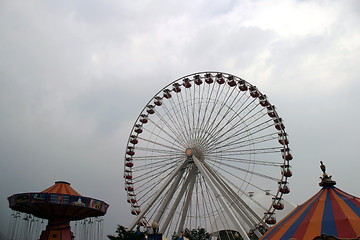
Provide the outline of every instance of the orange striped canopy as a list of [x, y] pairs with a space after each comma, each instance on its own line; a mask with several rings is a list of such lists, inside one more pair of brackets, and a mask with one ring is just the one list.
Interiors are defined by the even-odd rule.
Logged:
[[355, 238], [360, 236], [360, 199], [345, 192], [331, 185], [325, 185], [321, 190], [307, 201], [293, 210], [290, 214], [277, 224], [271, 228], [262, 236], [261, 240], [273, 240], [294, 239], [298, 240], [313, 239], [319, 235], [324, 234], [341, 238]]
[[29, 193], [23, 193], [15, 194], [9, 197], [8, 196], [9, 206], [13, 210], [31, 214], [37, 217], [47, 219], [57, 219], [78, 220], [90, 217], [96, 217], [105, 215], [109, 206], [109, 204], [97, 199], [82, 196], [69, 185], [71, 184], [63, 181], [57, 181], [54, 185], [41, 192]]
[[56, 181], [54, 185], [48, 188], [41, 192], [44, 193], [49, 193], [64, 194], [73, 195], [82, 196], [70, 186], [70, 183], [63, 181]]

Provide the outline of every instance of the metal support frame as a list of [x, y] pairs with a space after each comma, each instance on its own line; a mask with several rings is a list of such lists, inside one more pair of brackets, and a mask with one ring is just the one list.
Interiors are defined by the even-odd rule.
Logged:
[[[246, 222], [251, 229], [254, 228], [261, 219], [251, 208], [248, 204], [246, 204], [224, 180], [211, 168], [208, 164], [204, 163], [205, 168], [210, 172], [210, 175], [214, 180], [219, 188], [225, 196], [225, 197], [230, 204], [231, 206], [235, 208], [237, 213], [239, 213], [240, 217]], [[255, 228], [254, 233], [257, 237], [261, 237], [263, 235], [256, 229]]]
[[163, 184], [153, 197], [147, 204], [143, 210], [140, 213], [134, 220], [131, 224], [128, 229], [132, 230], [144, 215], [148, 212], [151, 207], [163, 192], [165, 189], [178, 173], [181, 169], [185, 167], [188, 161], [186, 158], [185, 160], [178, 165], [178, 166], [171, 174], [168, 178]]
[[176, 191], [180, 181], [185, 171], [185, 168], [183, 168], [179, 170], [175, 179], [166, 195], [165, 199], [163, 200], [161, 205], [154, 220], [158, 223], [160, 223], [162, 217], [165, 211], [165, 210], [173, 196], [174, 196], [175, 191]]
[[[181, 214], [181, 217], [178, 228], [178, 234], [179, 236], [184, 229], [184, 226], [185, 220], [189, 207], [191, 203], [192, 195], [195, 183], [196, 177], [195, 172], [193, 175], [189, 176], [190, 180], [189, 189], [187, 193], [186, 199], [183, 210]], [[195, 165], [193, 169], [195, 169], [197, 172], [197, 168]]]
[[194, 165], [192, 165], [192, 167], [188, 175], [187, 179], [183, 182], [182, 187], [171, 209], [164, 223], [162, 224], [161, 225], [161, 231], [163, 234], [166, 230], [171, 220], [172, 219], [182, 197], [183, 197], [186, 190], [189, 185], [192, 178], [191, 176], [195, 175], [195, 174], [197, 171], [197, 167]]
[[[234, 215], [234, 211], [232, 210], [230, 205], [225, 202], [223, 198], [225, 198], [226, 192], [224, 195], [224, 191], [223, 189], [219, 189], [214, 185], [218, 185], [215, 179], [211, 178], [211, 174], [206, 168], [203, 163], [194, 156], [192, 156], [194, 162], [203, 176], [207, 182], [209, 186], [214, 192], [217, 199], [224, 208], [230, 219], [233, 223], [242, 237], [243, 239], [250, 240], [244, 228], [242, 227], [240, 222], [238, 218]], [[219, 190], [221, 191], [223, 195], [219, 194]]]

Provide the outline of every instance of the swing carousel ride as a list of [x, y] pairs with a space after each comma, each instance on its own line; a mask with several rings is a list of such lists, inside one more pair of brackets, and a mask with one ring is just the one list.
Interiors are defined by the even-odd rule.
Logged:
[[40, 240], [70, 240], [75, 238], [70, 226], [70, 221], [78, 221], [74, 225], [76, 231], [76, 239], [100, 239], [102, 236], [102, 220], [100, 217], [105, 215], [109, 206], [107, 203], [93, 198], [85, 197], [81, 195], [71, 187], [69, 183], [62, 181], [57, 181], [54, 185], [41, 192], [33, 193], [26, 193], [14, 194], [8, 198], [10, 208], [14, 210], [10, 224], [8, 235], [9, 239], [39, 239], [39, 230], [43, 225], [43, 218], [48, 220], [46, 229], [41, 232]]

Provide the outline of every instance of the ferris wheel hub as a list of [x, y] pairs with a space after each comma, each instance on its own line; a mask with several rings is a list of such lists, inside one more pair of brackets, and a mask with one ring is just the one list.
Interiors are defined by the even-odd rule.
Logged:
[[191, 148], [187, 148], [185, 152], [187, 157], [189, 157], [193, 155], [192, 150]]

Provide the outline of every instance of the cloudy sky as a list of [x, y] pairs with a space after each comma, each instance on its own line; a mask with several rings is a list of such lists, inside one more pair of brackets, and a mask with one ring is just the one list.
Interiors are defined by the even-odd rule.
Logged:
[[131, 221], [130, 208], [126, 201], [123, 183], [123, 156], [130, 130], [142, 108], [159, 90], [172, 81], [185, 75], [206, 70], [227, 72], [243, 78], [259, 88], [277, 108], [279, 114], [284, 119], [294, 157], [292, 164], [294, 176], [290, 180], [291, 193], [286, 200], [299, 205], [319, 190], [320, 160], [324, 161], [329, 172], [338, 183], [337, 187], [359, 197], [358, 176], [360, 164], [358, 155], [360, 107], [360, 2], [356, 0], [271, 0], [208, 1], [142, 0], [125, 1], [105, 0], [50, 1], [40, 0], [0, 0], [0, 11], [0, 220], [1, 232], [6, 233], [11, 212], [8, 207], [7, 197], [15, 193], [44, 190], [58, 180], [69, 181], [81, 194], [104, 200], [111, 205], [105, 220], [105, 233], [114, 233], [117, 224], [128, 225]]

